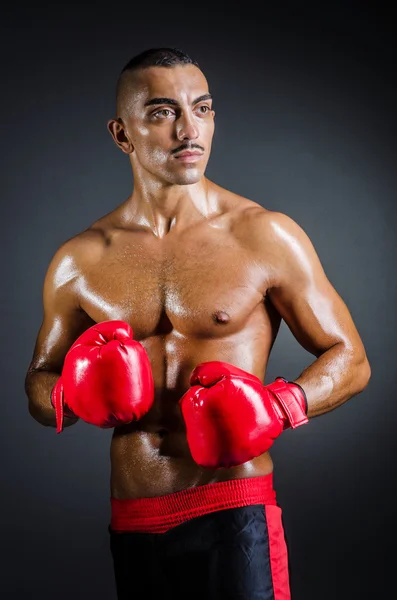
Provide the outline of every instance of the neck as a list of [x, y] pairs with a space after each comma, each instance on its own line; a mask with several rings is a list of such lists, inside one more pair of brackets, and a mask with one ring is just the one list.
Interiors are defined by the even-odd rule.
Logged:
[[139, 225], [149, 228], [158, 238], [162, 238], [172, 230], [181, 230], [194, 222], [202, 220], [219, 211], [219, 203], [211, 182], [203, 176], [198, 182], [187, 185], [171, 185], [158, 182], [141, 181], [134, 182], [134, 190], [131, 196], [124, 204], [124, 215], [127, 220], [132, 220]]

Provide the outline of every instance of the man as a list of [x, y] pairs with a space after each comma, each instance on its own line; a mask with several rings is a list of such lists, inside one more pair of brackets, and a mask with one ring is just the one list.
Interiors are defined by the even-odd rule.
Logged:
[[[366, 388], [371, 373], [363, 344], [345, 304], [329, 282], [307, 234], [290, 218], [222, 188], [204, 177], [214, 131], [214, 109], [206, 80], [197, 63], [175, 48], [150, 49], [131, 60], [122, 71], [117, 86], [116, 117], [107, 124], [115, 143], [130, 159], [134, 180], [132, 196], [84, 231], [63, 243], [53, 257], [44, 280], [44, 316], [26, 379], [30, 414], [40, 423], [62, 430], [81, 419], [100, 427], [114, 427], [111, 445], [111, 543], [118, 598], [155, 598], [161, 592], [171, 592], [173, 598], [246, 598], [284, 600], [290, 597], [287, 553], [281, 517], [272, 483], [273, 465], [269, 450], [276, 438], [287, 428], [300, 426], [343, 403]], [[266, 364], [283, 318], [300, 344], [317, 358], [293, 381], [281, 378], [264, 387]]]

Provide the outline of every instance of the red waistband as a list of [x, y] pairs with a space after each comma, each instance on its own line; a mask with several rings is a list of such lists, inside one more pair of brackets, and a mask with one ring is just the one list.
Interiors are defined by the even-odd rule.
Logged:
[[231, 480], [198, 486], [162, 496], [133, 499], [121, 499], [111, 498], [111, 531], [136, 531], [148, 533], [162, 533], [188, 520], [208, 513], [225, 509], [256, 504], [276, 505], [276, 496], [273, 486], [273, 473], [263, 476]]

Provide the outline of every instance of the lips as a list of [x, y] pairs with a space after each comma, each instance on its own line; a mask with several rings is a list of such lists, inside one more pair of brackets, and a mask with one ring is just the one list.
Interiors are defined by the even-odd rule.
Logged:
[[193, 156], [201, 156], [203, 153], [199, 151], [183, 151], [175, 155], [176, 158], [180, 157]]
[[179, 165], [180, 164], [189, 165], [189, 164], [193, 165], [197, 165], [197, 164], [200, 160], [204, 153], [197, 150], [185, 150], [181, 152], [175, 155], [175, 159], [178, 160]]

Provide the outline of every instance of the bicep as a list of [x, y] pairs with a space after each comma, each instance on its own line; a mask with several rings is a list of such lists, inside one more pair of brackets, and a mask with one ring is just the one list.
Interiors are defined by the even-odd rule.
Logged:
[[56, 372], [61, 372], [65, 356], [70, 347], [74, 342], [88, 327], [94, 323], [86, 313], [80, 308], [78, 294], [78, 280], [79, 274], [72, 258], [65, 248], [61, 248], [55, 254], [48, 268], [44, 279], [43, 292], [43, 319], [37, 337], [29, 370], [46, 370]]
[[275, 226], [278, 254], [275, 284], [268, 291], [269, 299], [286, 323], [297, 341], [311, 354], [318, 356], [334, 345], [341, 342], [353, 350], [362, 349], [362, 342], [346, 304], [327, 278], [318, 256], [308, 236], [296, 223], [283, 215]]

